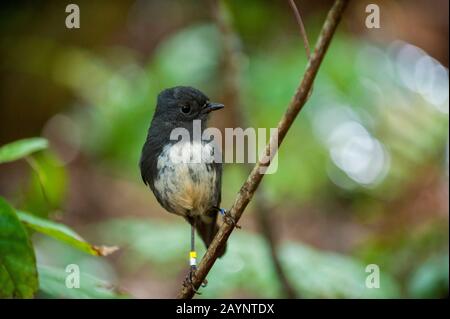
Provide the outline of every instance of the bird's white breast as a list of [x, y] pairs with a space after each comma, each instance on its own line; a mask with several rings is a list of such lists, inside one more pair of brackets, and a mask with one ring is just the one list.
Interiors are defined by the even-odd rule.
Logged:
[[216, 172], [211, 166], [206, 164], [213, 162], [213, 149], [210, 145], [197, 142], [179, 142], [172, 145], [166, 145], [158, 157], [157, 164], [158, 175], [154, 184], [156, 190], [162, 199], [170, 205], [174, 213], [181, 215], [200, 215], [205, 213], [214, 203], [215, 182], [217, 177]]

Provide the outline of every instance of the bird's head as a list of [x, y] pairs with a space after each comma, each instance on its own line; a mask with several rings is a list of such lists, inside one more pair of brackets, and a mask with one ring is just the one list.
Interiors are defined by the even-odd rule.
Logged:
[[210, 112], [223, 108], [224, 104], [210, 102], [208, 97], [200, 91], [192, 87], [179, 86], [167, 89], [166, 89], [161, 92], [158, 97], [155, 115], [158, 119], [175, 124], [180, 123], [192, 122], [194, 120], [206, 120]]

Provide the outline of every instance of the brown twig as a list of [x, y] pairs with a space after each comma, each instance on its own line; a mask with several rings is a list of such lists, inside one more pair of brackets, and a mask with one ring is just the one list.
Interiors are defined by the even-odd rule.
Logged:
[[[222, 63], [221, 74], [224, 79], [222, 89], [225, 104], [232, 107], [239, 126], [246, 127], [249, 123], [244, 110], [241, 106], [240, 69], [241, 52], [238, 46], [239, 39], [233, 28], [230, 13], [223, 0], [215, 0], [212, 6], [212, 12], [221, 35], [223, 47]], [[296, 293], [287, 276], [278, 255], [275, 230], [273, 221], [272, 224], [269, 219], [271, 209], [270, 205], [263, 196], [258, 196], [255, 200], [256, 217], [261, 233], [267, 244], [271, 258], [272, 264], [282, 289], [283, 296], [290, 299], [298, 298], [299, 297]], [[249, 162], [245, 167], [248, 168], [245, 173], [249, 174], [253, 166]], [[259, 192], [264, 194], [264, 190], [260, 186]]]
[[[272, 160], [278, 148], [281, 144], [295, 119], [307, 100], [308, 95], [323, 59], [347, 4], [349, 0], [336, 0], [329, 12], [321, 32], [315, 49], [312, 55], [300, 85], [278, 125], [278, 136], [272, 136], [268, 145], [267, 143], [265, 154]], [[204, 280], [217, 259], [220, 251], [228, 239], [234, 228], [234, 224], [223, 223], [220, 228], [201, 261], [196, 272], [193, 277], [192, 285], [183, 286], [177, 298], [189, 299], [194, 296], [194, 288], [198, 289]], [[241, 188], [229, 213], [236, 222], [238, 222], [248, 204], [252, 198], [264, 175], [260, 172], [270, 164], [258, 160], [246, 181]]]
[[310, 46], [308, 38], [300, 12], [297, 7], [294, 0], [289, 0], [290, 5], [293, 11], [298, 25], [299, 25], [301, 36], [302, 36], [305, 49], [307, 56], [308, 59], [312, 58], [311, 57], [311, 53]]
[[[302, 37], [305, 50], [307, 58], [309, 61], [311, 58], [311, 53], [310, 46], [306, 30], [299, 10], [294, 0], [288, 0], [291, 7], [293, 11], [298, 25], [299, 25], [300, 33]], [[311, 86], [311, 88], [308, 94], [307, 99], [308, 101], [313, 91], [313, 86]]]

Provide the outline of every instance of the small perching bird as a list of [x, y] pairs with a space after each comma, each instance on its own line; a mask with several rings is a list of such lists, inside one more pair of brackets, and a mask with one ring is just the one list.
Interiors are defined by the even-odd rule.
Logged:
[[[217, 218], [218, 212], [224, 212], [220, 207], [221, 196], [222, 162], [215, 159], [213, 149], [210, 141], [197, 140], [193, 138], [195, 122], [200, 120], [201, 134], [205, 130], [208, 117], [210, 112], [224, 108], [223, 104], [210, 102], [207, 96], [195, 88], [179, 86], [163, 90], [158, 96], [156, 108], [141, 155], [140, 168], [143, 181], [150, 187], [161, 206], [171, 213], [184, 217], [192, 225], [190, 258], [191, 268], [190, 277], [196, 266], [195, 235], [196, 229], [207, 248], [218, 231]], [[184, 130], [190, 134], [189, 140], [172, 140], [171, 135], [174, 131], [180, 129]], [[222, 256], [225, 251], [225, 246], [219, 255]]]

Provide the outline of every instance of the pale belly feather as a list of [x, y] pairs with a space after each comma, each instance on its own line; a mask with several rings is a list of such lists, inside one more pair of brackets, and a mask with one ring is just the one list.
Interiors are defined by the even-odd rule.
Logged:
[[157, 166], [159, 174], [154, 184], [155, 189], [159, 194], [160, 198], [170, 206], [172, 212], [179, 215], [186, 216], [184, 215], [195, 216], [205, 214], [214, 204], [214, 196], [216, 180], [216, 173], [212, 166], [206, 164], [212, 162], [212, 149], [208, 144], [194, 143], [177, 143], [170, 146], [166, 146], [158, 157]]

